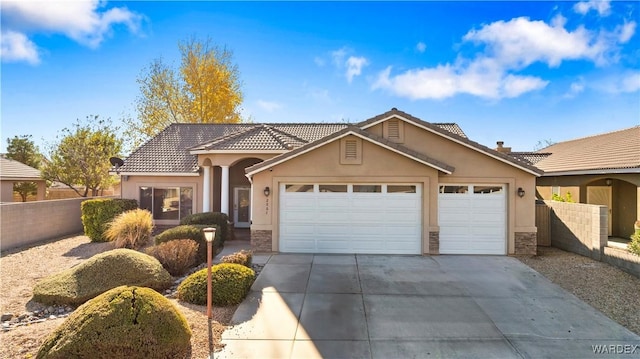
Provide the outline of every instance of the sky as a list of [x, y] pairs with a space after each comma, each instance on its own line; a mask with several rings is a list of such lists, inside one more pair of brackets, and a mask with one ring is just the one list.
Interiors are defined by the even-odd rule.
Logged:
[[118, 126], [124, 116], [137, 116], [134, 104], [140, 92], [136, 79], [155, 58], [179, 66], [178, 42], [191, 38], [206, 39], [233, 52], [233, 61], [238, 67], [244, 97], [242, 116], [256, 123], [291, 122], [359, 122], [396, 108], [428, 122], [454, 122], [460, 125], [470, 139], [493, 148], [498, 140], [517, 151], [531, 151], [547, 141], [558, 142], [640, 125], [640, 1], [554, 1], [338, 2], [279, 2], [51, 1], [1, 1], [1, 152], [6, 151], [7, 138], [29, 134], [44, 153], [62, 129], [92, 114], [111, 119]]

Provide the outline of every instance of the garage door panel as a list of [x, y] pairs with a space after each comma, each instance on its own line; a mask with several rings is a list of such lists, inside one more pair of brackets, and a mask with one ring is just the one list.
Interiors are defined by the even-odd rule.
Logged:
[[[422, 224], [422, 199], [419, 185], [415, 185], [417, 193], [400, 193], [388, 194], [383, 191], [374, 193], [350, 192], [321, 193], [316, 191], [322, 186], [315, 185], [316, 192], [297, 193], [285, 191], [282, 184], [280, 212], [280, 250], [286, 252], [359, 253], [419, 254], [421, 250]], [[304, 241], [295, 235], [305, 235]], [[349, 186], [347, 191], [351, 191], [353, 187]], [[292, 240], [296, 245], [291, 245]]]
[[[438, 197], [438, 211], [440, 231], [440, 254], [506, 254], [506, 191], [501, 191], [488, 194], [468, 192], [464, 193], [441, 193]], [[460, 186], [467, 186], [470, 184], [460, 184]]]

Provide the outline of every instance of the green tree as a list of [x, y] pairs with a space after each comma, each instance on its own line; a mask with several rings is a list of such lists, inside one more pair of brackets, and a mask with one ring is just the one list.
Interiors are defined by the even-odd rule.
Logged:
[[[109, 186], [114, 183], [114, 176], [109, 174], [110, 165], [109, 158], [113, 156], [119, 156], [122, 148], [122, 140], [116, 136], [118, 129], [112, 125], [110, 119], [102, 120], [97, 116], [87, 116], [86, 122], [82, 123], [78, 119], [72, 127], [63, 129], [57, 138], [56, 142], [49, 146], [49, 154], [42, 171], [42, 175], [45, 179], [62, 183], [68, 186], [85, 198], [91, 189], [92, 196], [98, 195], [99, 190]], [[76, 184], [84, 186], [83, 194], [75, 188]]]
[[[12, 138], [7, 138], [7, 152], [6, 157], [13, 160], [20, 162], [34, 168], [39, 169], [41, 164], [42, 158], [37, 147], [31, 139], [32, 135], [23, 135], [21, 136], [15, 136]], [[23, 202], [26, 202], [28, 195], [33, 195], [37, 194], [37, 185], [33, 182], [16, 182], [13, 186], [13, 191], [19, 193]]]
[[136, 100], [137, 119], [124, 119], [128, 127], [127, 134], [132, 140], [134, 146], [138, 146], [147, 139], [155, 135], [172, 123], [241, 123], [240, 108], [243, 98], [239, 77], [238, 67], [233, 62], [233, 53], [226, 48], [213, 45], [210, 39], [203, 41], [192, 38], [178, 43], [178, 48], [181, 55], [181, 64], [177, 69], [166, 64], [162, 58], [154, 59], [149, 66], [143, 69], [137, 80], [141, 92]]

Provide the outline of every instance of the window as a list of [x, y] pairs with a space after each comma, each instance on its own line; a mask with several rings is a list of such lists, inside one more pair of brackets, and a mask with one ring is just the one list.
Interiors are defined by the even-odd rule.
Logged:
[[381, 193], [382, 191], [382, 186], [380, 185], [353, 185], [353, 192], [356, 193]]
[[416, 186], [414, 185], [388, 185], [387, 188], [387, 193], [416, 193]]
[[312, 184], [288, 184], [286, 185], [285, 186], [285, 191], [288, 192], [314, 192], [314, 185]]
[[559, 196], [561, 195], [561, 191], [559, 186], [552, 186], [552, 195], [556, 195]]
[[193, 191], [192, 187], [140, 187], [139, 198], [140, 208], [148, 210], [153, 214], [153, 218], [157, 220], [178, 220], [192, 213], [193, 199]]
[[473, 190], [475, 194], [493, 194], [502, 193], [503, 191], [503, 187], [501, 186], [475, 186], [474, 185]]
[[326, 192], [330, 192], [334, 193], [338, 192], [345, 193], [347, 192], [347, 185], [321, 185], [323, 184], [319, 185], [319, 192], [323, 193]]
[[468, 191], [468, 187], [470, 186], [445, 185], [441, 185], [440, 187], [439, 185], [439, 193], [454, 194], [466, 194]]

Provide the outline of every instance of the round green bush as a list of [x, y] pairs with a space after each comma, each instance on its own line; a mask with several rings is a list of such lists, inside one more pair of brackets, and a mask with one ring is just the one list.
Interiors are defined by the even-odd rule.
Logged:
[[37, 354], [37, 359], [91, 358], [100, 359], [151, 358], [189, 358], [191, 353], [190, 339], [192, 334], [189, 325], [184, 317], [169, 300], [150, 288], [121, 286], [110, 290], [82, 305], [45, 339]]
[[172, 282], [171, 276], [154, 257], [129, 249], [114, 249], [94, 256], [78, 265], [43, 279], [36, 283], [33, 292], [34, 301], [46, 304], [59, 304], [78, 305], [110, 289], [124, 285], [131, 285], [149, 287], [158, 290], [163, 290], [171, 286]]
[[[251, 269], [239, 264], [229, 263], [222, 263], [212, 267], [212, 301], [215, 306], [226, 306], [238, 304], [245, 298], [255, 278], [255, 272]], [[189, 276], [178, 286], [177, 293], [177, 299], [194, 304], [203, 305], [207, 303], [207, 267]]]

